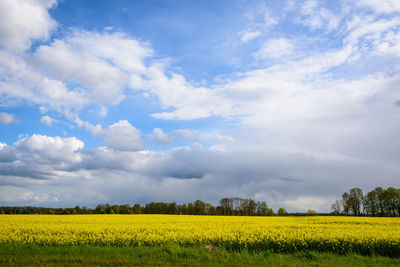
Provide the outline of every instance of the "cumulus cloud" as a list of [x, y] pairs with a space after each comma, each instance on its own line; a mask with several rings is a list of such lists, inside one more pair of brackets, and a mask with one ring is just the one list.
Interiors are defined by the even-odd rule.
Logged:
[[105, 103], [118, 104], [124, 97], [124, 92], [123, 87], [128, 83], [130, 75], [134, 73], [142, 73], [146, 69], [143, 63], [143, 59], [151, 55], [152, 51], [143, 44], [120, 33], [102, 33], [79, 31], [74, 31], [71, 35], [62, 40], [56, 40], [49, 45], [44, 45], [38, 48], [34, 55], [35, 61], [55, 78], [59, 80], [76, 82], [88, 89], [93, 101], [101, 103]]
[[138, 130], [126, 120], [121, 120], [116, 123], [102, 130], [99, 135], [103, 137], [108, 146], [116, 150], [125, 151], [137, 151], [145, 149], [140, 136], [140, 131]]
[[172, 142], [172, 141], [171, 137], [160, 128], [154, 128], [151, 137], [152, 141], [158, 144], [171, 144]]
[[8, 0], [0, 1], [0, 45], [9, 50], [16, 52], [22, 52], [30, 47], [32, 40], [39, 39], [47, 39], [49, 36], [51, 31], [57, 26], [57, 22], [49, 15], [48, 9], [55, 6], [57, 1], [55, 0], [24, 0], [18, 1]]
[[78, 164], [81, 160], [80, 152], [84, 146], [83, 142], [74, 137], [68, 138], [53, 137], [42, 135], [38, 135], [34, 135], [23, 138], [14, 143], [12, 147], [6, 147], [5, 153], [3, 146], [1, 154], [3, 159], [0, 164], [0, 183], [4, 186], [32, 186], [43, 183], [44, 180], [57, 180], [69, 175], [67, 169], [74, 164]]
[[0, 142], [0, 163], [8, 162], [12, 162], [16, 160], [17, 159], [14, 151], [12, 147], [10, 147], [6, 144]]
[[35, 104], [45, 105], [59, 111], [73, 107], [80, 108], [90, 103], [89, 95], [82, 91], [75, 91], [68, 89], [64, 83], [58, 80], [50, 79], [38, 72], [36, 68], [28, 64], [23, 57], [11, 54], [3, 50], [0, 50], [0, 77], [3, 77], [0, 81], [0, 93], [5, 105], [8, 105], [8, 102], [14, 103], [16, 99], [22, 102], [25, 100]]
[[1, 112], [0, 115], [0, 123], [4, 124], [8, 124], [16, 121], [15, 118], [16, 117], [12, 114]]
[[187, 120], [210, 117], [211, 116], [228, 116], [232, 104], [222, 98], [217, 92], [205, 87], [199, 87], [195, 86], [189, 82], [181, 75], [172, 72], [169, 78], [165, 73], [164, 73], [163, 66], [156, 64], [149, 68], [147, 74], [148, 80], [144, 81], [143, 88], [158, 97], [163, 108], [174, 107], [176, 110], [168, 112], [155, 113], [151, 115], [156, 118], [173, 120], [171, 119]]
[[33, 134], [35, 135], [18, 140], [14, 145], [17, 151], [21, 153], [19, 156], [28, 158], [37, 157], [48, 160], [52, 162], [64, 162], [66, 161], [71, 162], [75, 162], [80, 160], [80, 156], [76, 152], [83, 149], [84, 146], [83, 142], [74, 137], [66, 138], [57, 137], [52, 137], [41, 135]]
[[[125, 97], [125, 93], [132, 76], [143, 73], [147, 70], [142, 60], [152, 55], [152, 51], [148, 44], [129, 37], [122, 33], [108, 31], [104, 32], [94, 32], [71, 29], [67, 35], [60, 39], [54, 39], [51, 43], [43, 44], [57, 24], [51, 17], [48, 10], [56, 5], [56, 1], [48, 0], [24, 0], [22, 1], [2, 1], [0, 5], [0, 18], [5, 21], [0, 21], [0, 58], [0, 92], [3, 105], [14, 105], [19, 102], [27, 101], [59, 111], [67, 109], [80, 109], [91, 104], [117, 104]], [[42, 42], [32, 55], [28, 49], [34, 39]], [[99, 115], [104, 117], [107, 111], [101, 105]]]

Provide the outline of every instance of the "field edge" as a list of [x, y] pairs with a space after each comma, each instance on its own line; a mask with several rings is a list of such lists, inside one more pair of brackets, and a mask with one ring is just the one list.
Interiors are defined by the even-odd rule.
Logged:
[[364, 256], [356, 254], [339, 255], [331, 253], [311, 252], [298, 252], [289, 254], [281, 253], [274, 253], [271, 251], [251, 251], [247, 250], [237, 251], [228, 251], [224, 249], [213, 249], [197, 247], [185, 247], [178, 244], [170, 244], [159, 246], [129, 247], [91, 246], [44, 246], [32, 245], [0, 244], [0, 266], [101, 266], [105, 265], [120, 266], [145, 266], [152, 265], [157, 266], [161, 265], [166, 266], [236, 266], [251, 265], [255, 266], [259, 265], [280, 266], [400, 266], [400, 258], [391, 258], [377, 255], [371, 256]]

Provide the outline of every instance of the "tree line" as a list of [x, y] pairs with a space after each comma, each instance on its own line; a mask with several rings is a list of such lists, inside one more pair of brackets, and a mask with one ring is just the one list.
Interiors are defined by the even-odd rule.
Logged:
[[345, 215], [362, 216], [385, 217], [391, 217], [400, 216], [400, 190], [393, 187], [388, 187], [386, 190], [381, 187], [377, 187], [371, 191], [364, 194], [361, 188], [353, 188], [348, 191], [350, 192], [343, 192], [341, 200], [337, 200], [331, 205], [332, 215]]
[[[52, 208], [28, 206], [18, 207], [0, 207], [0, 214], [172, 214], [195, 215], [225, 215], [248, 216], [270, 216], [274, 215], [274, 211], [269, 207], [265, 201], [257, 202], [250, 198], [230, 197], [232, 198], [224, 198], [219, 201], [219, 205], [215, 206], [209, 203], [199, 200], [193, 202], [182, 204], [178, 204], [175, 202], [168, 203], [164, 202], [151, 202], [144, 205], [139, 204], [129, 205], [130, 204], [120, 205], [100, 204], [95, 207], [97, 208], [90, 208], [77, 206], [73, 208]], [[287, 216], [287, 211], [283, 209], [286, 213]]]

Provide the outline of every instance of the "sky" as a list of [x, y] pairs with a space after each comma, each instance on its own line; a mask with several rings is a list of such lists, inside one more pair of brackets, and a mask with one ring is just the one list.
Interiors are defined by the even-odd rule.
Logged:
[[310, 208], [329, 213], [331, 204], [350, 188], [359, 187], [366, 192], [376, 187], [400, 186], [400, 0], [280, 1], [259, 1], [229, 0], [213, 1], [41, 0], [0, 0], [0, 206], [27, 205], [58, 207], [84, 206], [93, 207], [100, 203], [129, 204], [157, 201], [184, 203], [200, 199], [217, 205], [220, 198], [238, 196], [267, 202], [274, 210], [284, 206], [289, 212], [303, 212]]

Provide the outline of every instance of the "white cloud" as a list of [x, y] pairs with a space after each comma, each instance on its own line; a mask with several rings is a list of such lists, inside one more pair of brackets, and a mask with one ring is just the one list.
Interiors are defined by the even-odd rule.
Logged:
[[108, 108], [104, 106], [100, 106], [99, 110], [98, 112], [99, 116], [104, 118], [107, 114], [108, 112]]
[[197, 131], [193, 130], [185, 129], [179, 129], [171, 132], [170, 135], [173, 136], [180, 137], [188, 141], [199, 141], [199, 139], [200, 138], [196, 137]]
[[0, 81], [0, 93], [4, 102], [11, 102], [12, 103], [16, 100], [25, 100], [36, 104], [45, 105], [59, 111], [63, 109], [67, 109], [72, 107], [79, 108], [89, 103], [88, 95], [84, 92], [78, 90], [74, 91], [67, 89], [64, 83], [54, 79], [50, 79], [38, 72], [36, 68], [28, 64], [23, 57], [11, 54], [4, 51], [0, 50], [0, 77], [3, 77]]
[[317, 0], [306, 0], [301, 6], [301, 13], [306, 15], [311, 14], [314, 12], [317, 7]]
[[278, 18], [272, 14], [269, 8], [265, 4], [261, 4], [254, 8], [244, 13], [244, 17], [248, 19], [249, 22], [246, 24], [243, 30], [239, 31], [238, 35], [240, 36], [240, 40], [246, 43], [256, 38], [267, 35], [267, 34], [278, 22]]
[[152, 114], [153, 117], [163, 119], [175, 119], [188, 120], [213, 116], [226, 116], [230, 109], [230, 103], [222, 99], [216, 92], [204, 87], [198, 87], [194, 86], [181, 75], [172, 72], [169, 78], [165, 73], [162, 66], [156, 64], [150, 67], [147, 74], [148, 80], [144, 81], [143, 89], [145, 89], [157, 96], [160, 101], [163, 108], [174, 107], [177, 109], [171, 112], [164, 112]]
[[347, 25], [347, 30], [349, 30], [349, 34], [344, 38], [344, 44], [358, 44], [362, 39], [371, 41], [374, 40], [378, 40], [381, 38], [381, 34], [395, 28], [396, 26], [400, 25], [400, 19], [396, 18], [390, 19], [382, 19], [374, 21], [370, 18], [361, 18], [356, 20], [350, 21]]
[[121, 33], [101, 33], [82, 31], [73, 31], [73, 33], [62, 40], [56, 40], [49, 45], [40, 46], [34, 54], [34, 58], [37, 63], [51, 74], [53, 78], [63, 81], [68, 81], [77, 82], [89, 92], [92, 102], [117, 104], [125, 97], [124, 92], [124, 87], [130, 82], [130, 75], [145, 72], [146, 68], [142, 60], [151, 55], [152, 51], [147, 45], [136, 40], [129, 38]]
[[[124, 98], [132, 76], [136, 76], [147, 71], [143, 62], [144, 58], [151, 56], [152, 51], [147, 44], [128, 37], [121, 33], [100, 33], [74, 30], [64, 38], [56, 40], [49, 44], [39, 46], [32, 56], [28, 55], [17, 55], [5, 50], [0, 50], [0, 92], [3, 104], [26, 100], [59, 111], [69, 109], [79, 110], [83, 107], [92, 104], [117, 104]], [[103, 105], [100, 109], [99, 116], [106, 116], [106, 111]]]
[[44, 107], [45, 106], [40, 106], [39, 109], [40, 113], [42, 113], [43, 114], [48, 112], [48, 108]]
[[333, 13], [325, 8], [320, 6], [317, 0], [308, 0], [303, 3], [301, 3], [300, 8], [300, 12], [301, 16], [297, 19], [299, 23], [309, 27], [311, 30], [320, 29], [324, 29], [328, 32], [332, 31], [332, 30], [337, 28], [340, 22], [341, 18], [339, 15]]
[[377, 1], [371, 0], [358, 0], [360, 1], [355, 1], [355, 4], [360, 7], [366, 7], [371, 9], [378, 13], [390, 14], [395, 13], [399, 13], [400, 11], [400, 2], [397, 0], [381, 0]]
[[249, 32], [245, 32], [240, 34], [241, 36], [241, 41], [243, 42], [247, 42], [261, 36], [263, 34], [259, 31], [247, 31]]
[[46, 39], [49, 37], [50, 31], [56, 27], [57, 23], [53, 20], [48, 12], [48, 8], [54, 7], [57, 1], [53, 0], [21, 0], [17, 1], [11, 0], [2, 0], [0, 3], [0, 45], [13, 52], [22, 52], [30, 47], [32, 40], [39, 39]]
[[280, 38], [278, 39], [271, 39], [266, 41], [260, 50], [255, 53], [254, 56], [255, 58], [259, 59], [278, 58], [290, 55], [293, 51], [295, 47], [292, 41], [288, 39], [284, 38]]
[[152, 141], [158, 144], [171, 144], [173, 140], [172, 139], [171, 137], [160, 128], [154, 128], [151, 137]]
[[16, 121], [15, 118], [16, 117], [12, 114], [2, 112], [1, 114], [0, 112], [0, 123], [3, 124], [8, 124]]
[[50, 46], [41, 46], [37, 51], [34, 56], [41, 66], [49, 70], [55, 79], [68, 81], [77, 82], [89, 90], [92, 99], [97, 102], [104, 103], [119, 103], [124, 97], [122, 86], [127, 82], [128, 76], [110, 64], [94, 56], [86, 56], [74, 51], [69, 45], [62, 41], [56, 41]]
[[46, 116], [41, 117], [40, 122], [47, 125], [51, 126], [54, 123], [59, 122], [58, 120], [46, 115]]
[[15, 153], [15, 152], [12, 147], [8, 146], [7, 144], [3, 143], [0, 142], [0, 164], [6, 162], [12, 162], [16, 160], [17, 159]]
[[116, 123], [101, 131], [99, 135], [103, 137], [108, 146], [113, 149], [123, 151], [137, 151], [145, 149], [140, 136], [140, 131], [133, 126], [126, 120], [121, 120]]
[[387, 33], [383, 34], [382, 38], [374, 41], [374, 47], [377, 53], [384, 54], [391, 54], [400, 57], [400, 31], [394, 32], [396, 31], [388, 31]]
[[[331, 203], [326, 198], [318, 197], [302, 196], [300, 196], [295, 199], [288, 200], [284, 201], [284, 204], [293, 209], [293, 210], [305, 212], [309, 209], [313, 209], [317, 211], [317, 212], [321, 210], [327, 210], [327, 205], [328, 207]], [[330, 201], [333, 203], [334, 200]]]
[[[385, 179], [380, 182], [386, 185], [398, 178], [398, 171], [385, 165], [375, 165], [370, 161], [353, 159], [349, 161], [342, 158], [317, 158], [298, 153], [294, 154], [270, 152], [268, 146], [262, 146], [263, 152], [250, 151], [249, 147], [238, 149], [228, 149], [224, 151], [216, 151], [197, 145], [176, 148], [160, 153], [148, 151], [120, 151], [102, 147], [92, 150], [83, 150], [83, 143], [76, 139], [34, 135], [16, 142], [13, 147], [8, 147], [9, 151], [15, 151], [14, 160], [9, 157], [7, 161], [0, 163], [0, 202], [10, 201], [23, 204], [38, 203], [30, 198], [24, 200], [18, 193], [9, 199], [9, 192], [17, 193], [19, 187], [30, 192], [33, 197], [48, 194], [50, 199], [55, 199], [65, 206], [77, 204], [93, 206], [104, 201], [111, 203], [132, 203], [138, 201], [191, 201], [201, 199], [216, 203], [222, 196], [234, 196], [251, 197], [257, 200], [264, 200], [275, 209], [284, 205], [294, 210], [313, 208], [323, 212], [329, 211], [330, 201], [341, 196], [337, 194], [355, 185], [359, 186], [359, 179], [363, 179], [363, 187], [368, 189], [376, 185], [376, 175], [384, 175]], [[45, 204], [51, 205], [55, 203], [49, 199]]]
[[38, 160], [40, 163], [40, 158], [50, 162], [79, 162], [81, 158], [78, 152], [83, 149], [84, 145], [83, 142], [74, 137], [66, 138], [57, 137], [52, 137], [41, 135], [33, 134], [35, 135], [18, 140], [14, 145], [14, 146], [18, 152], [18, 157], [22, 159], [24, 157], [27, 161], [32, 160]]
[[155, 128], [150, 136], [153, 142], [157, 143], [158, 144], [171, 144], [174, 140], [175, 137], [179, 137], [184, 139], [184, 140], [193, 142], [194, 141], [199, 141], [200, 139], [196, 136], [197, 132], [193, 130], [185, 129], [180, 129], [172, 131], [168, 133], [164, 132], [163, 130], [159, 128]]
[[235, 142], [235, 140], [232, 136], [228, 135], [218, 135], [220, 134], [216, 135], [216, 139], [220, 142], [227, 143]]

